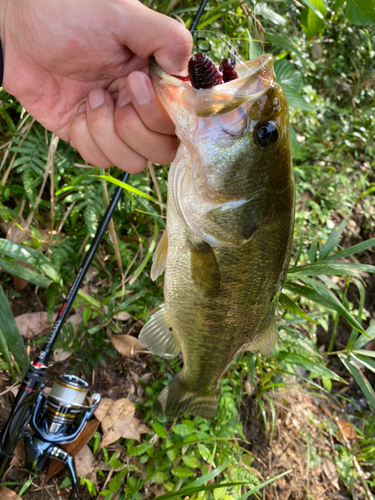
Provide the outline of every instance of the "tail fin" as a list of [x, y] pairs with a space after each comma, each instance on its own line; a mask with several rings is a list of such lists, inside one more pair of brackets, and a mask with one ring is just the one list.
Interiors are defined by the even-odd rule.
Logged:
[[196, 391], [192, 389], [184, 382], [182, 373], [180, 373], [163, 390], [158, 397], [154, 405], [154, 411], [167, 415], [174, 418], [182, 415], [186, 413], [203, 417], [209, 420], [213, 420], [216, 415], [220, 394], [220, 389], [218, 392], [206, 393]]

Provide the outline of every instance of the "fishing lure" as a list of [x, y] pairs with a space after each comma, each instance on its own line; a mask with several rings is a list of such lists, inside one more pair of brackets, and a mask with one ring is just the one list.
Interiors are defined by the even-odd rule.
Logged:
[[171, 75], [183, 81], [190, 81], [192, 86], [196, 89], [209, 89], [216, 85], [229, 82], [238, 78], [239, 76], [236, 70], [236, 64], [235, 59], [227, 58], [223, 59], [218, 69], [213, 61], [207, 56], [201, 53], [197, 53], [190, 58], [188, 65], [189, 76]]
[[190, 58], [188, 65], [188, 72], [192, 86], [196, 89], [208, 89], [212, 87], [223, 83], [223, 74], [218, 69], [211, 59], [206, 55], [201, 53], [197, 53]]
[[219, 67], [219, 71], [223, 74], [223, 79], [224, 83], [237, 79], [239, 76], [236, 70], [236, 63], [235, 59], [228, 58], [224, 58], [226, 59], [223, 59]]

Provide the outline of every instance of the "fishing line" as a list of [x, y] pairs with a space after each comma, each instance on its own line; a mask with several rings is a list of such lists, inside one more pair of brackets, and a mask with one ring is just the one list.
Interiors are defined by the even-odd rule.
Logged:
[[[36, 419], [40, 417], [42, 410], [40, 405], [43, 401], [43, 392], [48, 368], [47, 364], [52, 354], [53, 348], [64, 323], [96, 251], [102, 239], [121, 196], [123, 188], [118, 187], [109, 205], [75, 279], [61, 308], [44, 345], [35, 361], [31, 362], [20, 386], [7, 421], [1, 431], [0, 436], [0, 481], [1, 481], [14, 455], [14, 451], [19, 441], [24, 438], [27, 449], [29, 461], [33, 467], [42, 463], [40, 459], [52, 456], [64, 463], [70, 472], [70, 476], [72, 483], [71, 500], [75, 496], [76, 476], [73, 457], [56, 445], [76, 438], [74, 432], [66, 436], [61, 432], [53, 437], [51, 432], [47, 433], [44, 429], [39, 429], [41, 439], [34, 443], [33, 436], [28, 429], [28, 425], [34, 425], [33, 432], [37, 427]], [[194, 31], [201, 15], [208, 0], [203, 0], [193, 21], [190, 31]], [[81, 421], [82, 425], [90, 418], [100, 400], [100, 394], [95, 403], [85, 414]], [[73, 388], [78, 382], [86, 385], [86, 382], [77, 378], [77, 381], [71, 380], [73, 376], [64, 375], [69, 381]], [[129, 177], [129, 173], [125, 173], [122, 177], [121, 182], [126, 183]], [[76, 431], [78, 436], [83, 428], [79, 426]], [[52, 423], [55, 429], [61, 424]], [[61, 383], [66, 386], [67, 382], [65, 378]], [[50, 407], [54, 406], [50, 401]]]

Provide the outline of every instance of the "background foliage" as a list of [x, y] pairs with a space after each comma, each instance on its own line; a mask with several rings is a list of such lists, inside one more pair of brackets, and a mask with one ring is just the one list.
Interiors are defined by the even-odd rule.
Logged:
[[[243, 499], [257, 493], [264, 481], [253, 466], [254, 456], [248, 451], [239, 412], [247, 380], [252, 402], [263, 420], [268, 439], [272, 440], [277, 425], [274, 398], [294, 385], [316, 397], [334, 400], [342, 407], [342, 395], [354, 404], [352, 418], [363, 438], [355, 451], [340, 443], [335, 462], [346, 489], [353, 490], [358, 480], [355, 459], [366, 471], [366, 487], [375, 493], [375, 393], [370, 381], [375, 379], [375, 354], [368, 346], [375, 337], [374, 311], [367, 296], [374, 266], [375, 224], [374, 194], [375, 136], [375, 8], [373, 0], [230, 1], [210, 1], [200, 22], [198, 36], [211, 42], [211, 51], [218, 60], [229, 55], [234, 48], [244, 61], [267, 51], [274, 55], [277, 79], [289, 101], [297, 193], [295, 241], [291, 266], [278, 309], [279, 343], [271, 355], [258, 358], [249, 353], [240, 355], [223, 381], [218, 419], [211, 423], [196, 417], [173, 423], [149, 410], [160, 390], [180, 368], [179, 361], [167, 362], [156, 357], [152, 382], [144, 385], [145, 397], [136, 404], [140, 416], [152, 430], [138, 445], [134, 440], [122, 440], [129, 465], [106, 482], [104, 471], [101, 495], [107, 498], [143, 499], [161, 485], [158, 498]], [[119, 172], [113, 167], [110, 173], [84, 165], [76, 151], [46, 131], [25, 112], [12, 96], [1, 90], [2, 150], [0, 197], [1, 238], [0, 243], [0, 335], [1, 367], [16, 377], [28, 367], [28, 356], [9, 305], [21, 294], [14, 288], [13, 276], [28, 281], [51, 318], [73, 278], [114, 189]], [[86, 307], [78, 333], [67, 327], [59, 347], [78, 352], [83, 364], [73, 360], [69, 369], [78, 373], [81, 367], [86, 375], [117, 356], [108, 338], [122, 331], [135, 334], [153, 309], [162, 302], [162, 287], [149, 281], [150, 260], [159, 234], [164, 228], [168, 168], [156, 165], [131, 178], [131, 184], [140, 194], [127, 188], [95, 260], [95, 288], [88, 293], [82, 292], [75, 303]], [[198, 5], [190, 0], [168, 1], [148, 2], [149, 7], [178, 18], [189, 27]], [[366, 399], [358, 410], [355, 391], [342, 388], [353, 379]], [[119, 454], [101, 450], [105, 461], [114, 466]], [[124, 325], [113, 318], [123, 311], [130, 314]], [[92, 494], [97, 486], [85, 479], [86, 486]], [[91, 443], [96, 452], [100, 438], [99, 433]]]

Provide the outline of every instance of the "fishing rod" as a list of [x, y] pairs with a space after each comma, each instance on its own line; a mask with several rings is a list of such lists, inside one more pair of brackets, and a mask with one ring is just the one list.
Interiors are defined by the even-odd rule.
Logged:
[[[62, 449], [59, 445], [70, 443], [76, 440], [89, 420], [93, 415], [101, 400], [101, 394], [92, 394], [90, 406], [84, 404], [89, 388], [87, 382], [74, 375], [61, 375], [57, 377], [49, 394], [43, 392], [49, 361], [58, 337], [67, 318], [72, 305], [119, 201], [124, 188], [118, 187], [105, 213], [87, 253], [46, 340], [35, 361], [31, 362], [16, 396], [10, 415], [0, 434], [0, 482], [8, 468], [18, 442], [24, 439], [26, 465], [27, 469], [34, 470], [42, 468], [47, 458], [51, 458], [64, 464], [70, 477], [72, 486], [70, 500], [74, 498], [77, 486], [77, 478], [74, 457]], [[191, 34], [195, 30], [208, 0], [202, 1], [190, 28]], [[126, 184], [130, 174], [125, 173], [121, 181]]]

